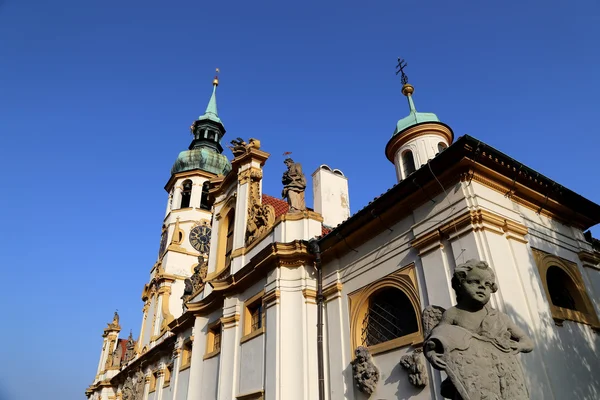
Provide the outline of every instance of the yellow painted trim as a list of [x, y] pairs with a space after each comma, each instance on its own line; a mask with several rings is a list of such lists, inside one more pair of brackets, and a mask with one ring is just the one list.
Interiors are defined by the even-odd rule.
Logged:
[[215, 343], [214, 345], [214, 340], [217, 330], [219, 331], [220, 339], [221, 341], [223, 337], [223, 327], [221, 319], [217, 319], [217, 320], [213, 322], [208, 324], [207, 329], [206, 345], [205, 354], [203, 358], [204, 359], [212, 358], [213, 357], [220, 353], [221, 345], [222, 347], [222, 342], [219, 342], [219, 349], [214, 349]]
[[[251, 313], [250, 309], [257, 306], [261, 303], [263, 304], [262, 317], [263, 324], [262, 328], [264, 328], [265, 314], [265, 307], [263, 298], [265, 293], [263, 289], [261, 291], [247, 299], [244, 303], [243, 308], [244, 312], [243, 331], [242, 333], [244, 337], [241, 339], [243, 339], [253, 333], [251, 329]], [[261, 328], [257, 329], [260, 330]]]
[[262, 327], [251, 332], [243, 336], [240, 340], [240, 344], [242, 344], [261, 335], [265, 333], [265, 326], [263, 325]]
[[222, 328], [225, 329], [231, 328], [236, 326], [240, 319], [240, 314], [237, 313], [226, 317], [222, 317], [220, 320], [222, 325]]

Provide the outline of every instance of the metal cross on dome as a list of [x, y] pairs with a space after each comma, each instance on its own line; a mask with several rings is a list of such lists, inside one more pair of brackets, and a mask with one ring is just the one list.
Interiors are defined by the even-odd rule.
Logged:
[[403, 85], [408, 83], [408, 77], [405, 73], [403, 69], [407, 67], [407, 65], [406, 61], [398, 57], [398, 65], [395, 67], [397, 68], [396, 75], [401, 74], [401, 81]]

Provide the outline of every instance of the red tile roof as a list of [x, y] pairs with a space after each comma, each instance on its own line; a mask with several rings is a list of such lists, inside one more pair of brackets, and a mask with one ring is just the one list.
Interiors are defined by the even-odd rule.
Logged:
[[322, 226], [322, 236], [324, 236], [331, 232], [332, 229], [325, 226]]
[[128, 340], [126, 339], [119, 339], [118, 344], [116, 345], [121, 346], [122, 351], [121, 352], [121, 362], [125, 357], [127, 348], [127, 344]]
[[287, 201], [270, 196], [263, 193], [262, 198], [262, 203], [265, 204], [269, 204], [273, 206], [275, 210], [275, 216], [277, 217], [282, 215], [288, 212], [289, 206], [287, 202]]

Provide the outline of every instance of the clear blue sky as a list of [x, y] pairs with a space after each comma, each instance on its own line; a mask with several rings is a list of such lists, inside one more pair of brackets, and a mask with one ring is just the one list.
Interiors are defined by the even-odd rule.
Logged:
[[405, 57], [418, 111], [434, 112], [459, 135], [469, 133], [595, 202], [600, 202], [597, 165], [600, 145], [598, 123], [600, 4], [594, 1], [523, 1], [501, 2], [461, 1], [342, 1], [335, 2], [161, 1], [0, 0], [0, 153], [3, 287], [0, 296], [4, 310], [0, 332], [0, 399], [83, 399], [86, 386], [93, 380], [101, 346], [101, 332], [117, 307], [120, 311], [124, 338], [132, 327], [137, 336], [141, 319], [141, 291], [156, 257], [167, 196], [163, 189], [177, 154], [189, 145], [189, 124], [203, 112], [209, 97], [214, 67], [222, 69], [217, 103], [227, 130], [226, 142], [236, 137], [257, 137], [272, 155], [265, 168], [264, 192], [279, 195], [284, 152], [289, 150], [309, 175], [321, 162], [342, 170], [350, 180], [350, 201], [353, 213], [396, 182], [394, 170], [383, 151], [397, 121], [408, 113], [394, 69], [397, 56]]

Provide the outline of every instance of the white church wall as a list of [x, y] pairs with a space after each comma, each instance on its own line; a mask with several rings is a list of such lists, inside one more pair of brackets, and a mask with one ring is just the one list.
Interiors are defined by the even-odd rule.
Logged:
[[161, 399], [159, 400], [172, 400], [173, 398], [173, 391], [172, 386], [173, 388], [172, 382], [169, 386], [165, 387], [162, 388]]
[[264, 377], [265, 338], [264, 334], [247, 341], [240, 345], [240, 357], [239, 380], [239, 385], [238, 392], [241, 394], [249, 393], [263, 389]]
[[155, 295], [149, 300], [150, 304], [147, 313], [147, 317], [144, 322], [144, 325], [142, 341], [142, 348], [148, 344], [149, 344], [152, 335], [153, 321], [156, 310], [157, 297]]
[[[241, 315], [240, 322], [236, 328], [238, 332], [236, 341], [233, 345], [240, 348], [235, 357], [237, 380], [237, 394], [244, 394], [260, 390], [264, 388], [265, 353], [265, 340], [266, 332], [255, 337], [242, 343], [240, 339], [244, 336], [244, 326], [246, 323], [245, 302], [260, 293], [264, 288], [267, 280], [265, 278], [260, 280], [244, 291], [237, 296]], [[263, 325], [264, 327], [267, 319], [263, 319]], [[262, 313], [266, 314], [265, 309]]]
[[184, 370], [179, 372], [176, 384], [177, 391], [176, 398], [179, 399], [187, 399], [188, 389], [190, 377], [190, 368]]
[[[600, 361], [596, 355], [600, 339], [587, 325], [567, 321], [561, 326], [556, 326], [552, 316], [531, 248], [535, 248], [575, 263], [582, 273], [581, 263], [578, 258], [577, 230], [513, 202], [501, 194], [474, 182], [473, 187], [474, 201], [480, 206], [524, 224], [528, 228], [527, 243], [507, 238], [503, 235], [489, 232], [472, 233], [479, 245], [482, 258], [489, 262], [496, 273], [500, 290], [494, 295], [494, 306], [510, 315], [535, 340], [534, 352], [521, 356], [533, 399], [596, 398], [600, 382], [594, 371], [600, 368]], [[592, 297], [593, 284], [587, 282], [588, 294]]]
[[217, 393], [219, 378], [219, 371], [220, 355], [204, 360], [204, 364], [203, 368], [201, 381], [202, 381], [201, 389], [199, 398], [204, 399], [217, 399]]
[[592, 289], [593, 295], [590, 292], [590, 299], [594, 305], [596, 311], [600, 316], [600, 270], [590, 267], [585, 267], [584, 269], [585, 275], [590, 283], [590, 288]]

